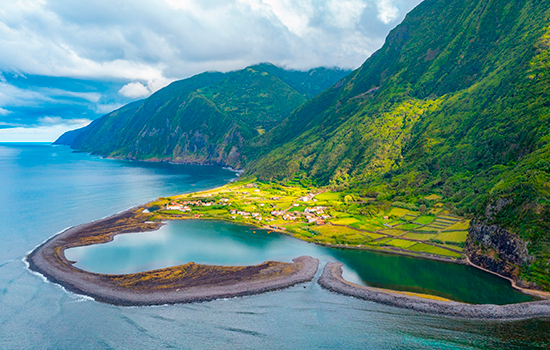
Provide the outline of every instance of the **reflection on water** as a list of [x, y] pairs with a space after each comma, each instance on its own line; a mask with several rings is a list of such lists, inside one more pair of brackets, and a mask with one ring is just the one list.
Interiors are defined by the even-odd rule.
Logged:
[[[114, 306], [84, 299], [66, 291], [28, 272], [21, 260], [34, 247], [66, 227], [91, 221], [159, 197], [220, 186], [235, 177], [233, 173], [214, 167], [193, 167], [109, 160], [81, 153], [73, 153], [69, 147], [31, 144], [0, 144], [0, 192], [2, 221], [0, 231], [0, 349], [191, 349], [195, 348], [278, 349], [507, 349], [550, 349], [550, 319], [540, 319], [525, 321], [472, 321], [427, 315], [347, 297], [326, 291], [314, 283], [260, 295], [194, 304], [131, 308]], [[380, 254], [373, 254], [364, 262], [353, 257], [353, 251], [343, 256], [329, 255], [328, 259], [345, 260], [345, 256], [352, 256], [345, 262], [359, 272], [364, 264], [387, 264], [394, 271], [405, 268], [388, 260], [375, 261]], [[374, 282], [376, 276], [368, 275], [369, 269], [361, 272], [365, 279]], [[424, 270], [433, 270], [432, 264]], [[251, 237], [247, 228], [244, 233]]]
[[137, 272], [184, 264], [188, 262], [215, 265], [247, 265], [258, 264], [268, 260], [283, 261], [290, 261], [297, 256], [308, 255], [318, 258], [323, 263], [336, 260], [344, 263], [345, 278], [353, 282], [378, 287], [432, 294], [463, 302], [502, 304], [533, 300], [528, 296], [517, 292], [510, 286], [508, 281], [467, 266], [367, 251], [336, 249], [319, 246], [301, 241], [288, 236], [264, 230], [222, 221], [186, 220], [170, 222], [159, 230], [153, 232], [118, 235], [109, 243], [68, 249], [65, 253], [68, 260], [77, 261], [76, 266], [92, 272], [112, 274]]

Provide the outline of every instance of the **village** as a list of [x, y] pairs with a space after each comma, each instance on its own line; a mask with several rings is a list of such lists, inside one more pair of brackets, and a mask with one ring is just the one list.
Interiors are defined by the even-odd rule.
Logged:
[[334, 246], [397, 252], [417, 256], [429, 255], [453, 259], [461, 259], [469, 225], [469, 220], [452, 215], [445, 209], [440, 196], [435, 194], [428, 195], [422, 198], [432, 202], [431, 208], [424, 210], [405, 206], [397, 202], [368, 214], [357, 209], [373, 201], [368, 198], [355, 198], [346, 193], [311, 187], [305, 187], [295, 184], [284, 185], [251, 181], [231, 183], [216, 189], [164, 198], [151, 203], [150, 210], [153, 214], [153, 219], [163, 220], [184, 219], [212, 219], [225, 220], [289, 234], [301, 240]]
[[[308, 193], [300, 197], [286, 209], [273, 209], [277, 206], [271, 202], [268, 207], [275, 210], [265, 210], [253, 212], [244, 210], [239, 210], [237, 207], [255, 205], [263, 209], [266, 207], [266, 203], [258, 203], [251, 201], [259, 199], [256, 197], [249, 198], [250, 191], [243, 191], [238, 193], [242, 195], [241, 200], [235, 198], [236, 205], [228, 198], [223, 197], [219, 198], [213, 197], [211, 193], [205, 195], [200, 199], [171, 201], [163, 207], [169, 211], [177, 211], [181, 213], [188, 213], [195, 217], [202, 217], [205, 213], [204, 209], [211, 208], [230, 207], [226, 210], [230, 215], [230, 219], [251, 219], [259, 222], [263, 222], [267, 223], [275, 221], [279, 218], [287, 222], [306, 222], [310, 224], [324, 225], [331, 215], [325, 214], [326, 206], [303, 207], [303, 211], [292, 210], [301, 206], [300, 202], [316, 202], [315, 193]], [[268, 199], [273, 202], [281, 200], [281, 196], [272, 196]], [[242, 188], [254, 188], [256, 184], [247, 184]], [[255, 189], [251, 193], [257, 195], [262, 191]], [[174, 214], [175, 217], [184, 217], [180, 214]], [[278, 226], [277, 229], [285, 229]], [[247, 200], [242, 201], [243, 198]]]

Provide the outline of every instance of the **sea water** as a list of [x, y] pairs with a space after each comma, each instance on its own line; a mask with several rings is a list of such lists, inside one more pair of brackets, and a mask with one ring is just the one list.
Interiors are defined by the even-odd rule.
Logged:
[[290, 262], [293, 258], [303, 255], [307, 255], [320, 259], [322, 268], [327, 261], [344, 261], [344, 277], [352, 282], [385, 288], [432, 294], [459, 301], [478, 303], [505, 304], [532, 300], [532, 298], [513, 289], [508, 281], [498, 277], [468, 266], [433, 261], [379, 252], [328, 248], [305, 242], [289, 236], [270, 231], [223, 221], [201, 220], [171, 221], [159, 230], [151, 232], [117, 235], [112, 242], [68, 249], [65, 254], [68, 259], [76, 262], [75, 266], [91, 272], [111, 274], [130, 273], [150, 270], [183, 264], [190, 262], [212, 265], [248, 265], [259, 264], [269, 260]]
[[[305, 348], [350, 349], [460, 349], [495, 348], [518, 349], [548, 348], [550, 344], [550, 319], [519, 321], [472, 321], [431, 316], [347, 297], [326, 291], [314, 282], [266, 294], [193, 304], [150, 307], [120, 307], [104, 304], [70, 293], [30, 272], [23, 261], [26, 254], [45, 240], [67, 227], [98, 219], [133, 206], [164, 196], [216, 187], [234, 179], [234, 172], [215, 167], [197, 167], [109, 160], [81, 153], [74, 153], [67, 147], [42, 144], [0, 144], [0, 216], [0, 349], [105, 349], [168, 348], [199, 349], [208, 348], [283, 349]], [[366, 273], [360, 269], [386, 260], [372, 261], [351, 251], [334, 252], [330, 257], [342, 261], [360, 276]], [[407, 269], [408, 260], [396, 261], [390, 266], [380, 266], [367, 280], [387, 275], [386, 271]], [[434, 268], [429, 265], [421, 272], [427, 274]], [[413, 273], [405, 270], [401, 279]]]

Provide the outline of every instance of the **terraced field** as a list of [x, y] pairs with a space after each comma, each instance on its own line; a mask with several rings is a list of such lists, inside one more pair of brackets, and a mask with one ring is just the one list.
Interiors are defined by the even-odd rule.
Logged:
[[438, 205], [426, 213], [393, 206], [385, 210], [361, 214], [351, 209], [363, 206], [366, 201], [355, 198], [351, 204], [349, 198], [343, 193], [286, 184], [286, 186], [256, 182], [237, 182], [214, 190], [160, 199], [150, 205], [158, 220], [177, 219], [221, 219], [249, 224], [289, 234], [299, 239], [315, 243], [335, 246], [388, 251], [420, 256], [434, 256], [455, 259], [461, 258], [469, 224], [469, 220], [449, 214]]

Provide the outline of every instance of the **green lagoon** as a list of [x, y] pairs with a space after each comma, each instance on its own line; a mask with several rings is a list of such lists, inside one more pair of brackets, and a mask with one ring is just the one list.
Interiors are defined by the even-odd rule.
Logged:
[[344, 263], [344, 277], [352, 282], [377, 287], [430, 294], [468, 303], [479, 303], [502, 304], [530, 301], [532, 298], [514, 290], [506, 280], [471, 267], [457, 264], [445, 263], [378, 252], [329, 248], [301, 241], [289, 236], [257, 228], [220, 221], [194, 220], [171, 221], [159, 230], [152, 232], [117, 235], [112, 242], [89, 246], [68, 249], [65, 253], [68, 259], [76, 262], [75, 266], [88, 271], [107, 274], [133, 273], [183, 264], [190, 262], [214, 265], [247, 265], [258, 264], [268, 260], [287, 261], [302, 255], [309, 255], [319, 259], [323, 268], [325, 262], [337, 260]]

